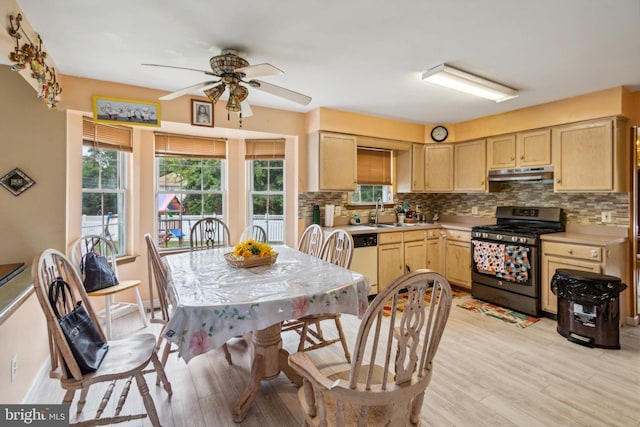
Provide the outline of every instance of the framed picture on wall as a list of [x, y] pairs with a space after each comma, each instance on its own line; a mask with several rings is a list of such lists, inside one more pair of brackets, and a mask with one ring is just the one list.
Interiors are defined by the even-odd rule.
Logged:
[[147, 126], [160, 126], [160, 104], [156, 102], [98, 96], [93, 96], [93, 115], [94, 121], [116, 124], [125, 124]]
[[191, 125], [213, 127], [214, 125], [213, 108], [213, 104], [208, 102], [204, 102], [193, 99], [191, 101], [192, 112], [191, 110]]

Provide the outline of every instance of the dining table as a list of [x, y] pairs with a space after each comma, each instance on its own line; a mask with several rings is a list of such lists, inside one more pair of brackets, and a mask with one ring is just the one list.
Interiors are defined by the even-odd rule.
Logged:
[[288, 352], [282, 346], [281, 330], [283, 321], [300, 318], [307, 315], [329, 313], [343, 313], [362, 317], [367, 308], [370, 285], [362, 274], [343, 268], [284, 245], [273, 245], [277, 257], [274, 263], [248, 268], [238, 267], [224, 257], [233, 251], [233, 246], [165, 255], [162, 260], [168, 271], [167, 289], [169, 300], [173, 307], [171, 318], [166, 327], [164, 337], [177, 346], [179, 356], [187, 363], [195, 356], [220, 347], [230, 339], [251, 332], [251, 370], [248, 384], [233, 409], [234, 422], [240, 422], [245, 418], [251, 404], [255, 398], [261, 381], [276, 378], [282, 371], [295, 385], [302, 385], [302, 378], [288, 366]]

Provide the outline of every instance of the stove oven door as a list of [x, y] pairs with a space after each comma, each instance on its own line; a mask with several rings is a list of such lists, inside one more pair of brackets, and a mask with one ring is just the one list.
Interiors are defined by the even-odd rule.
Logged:
[[474, 239], [471, 246], [472, 282], [472, 296], [499, 305], [536, 316], [540, 315], [540, 297], [538, 249], [533, 245], [510, 244], [480, 239]]

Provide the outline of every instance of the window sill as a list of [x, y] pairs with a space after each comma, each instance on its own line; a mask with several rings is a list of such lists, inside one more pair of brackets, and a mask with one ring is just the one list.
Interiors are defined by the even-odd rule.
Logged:
[[140, 255], [123, 255], [125, 256], [118, 257], [116, 260], [117, 265], [123, 265], [135, 262], [136, 260]]

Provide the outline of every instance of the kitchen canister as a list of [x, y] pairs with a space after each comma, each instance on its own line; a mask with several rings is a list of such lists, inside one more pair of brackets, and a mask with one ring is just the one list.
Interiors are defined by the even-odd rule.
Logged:
[[320, 210], [319, 205], [313, 205], [313, 223], [319, 225], [320, 225]]
[[333, 227], [335, 210], [335, 206], [331, 204], [327, 205], [325, 205], [325, 221], [324, 223], [325, 227]]

